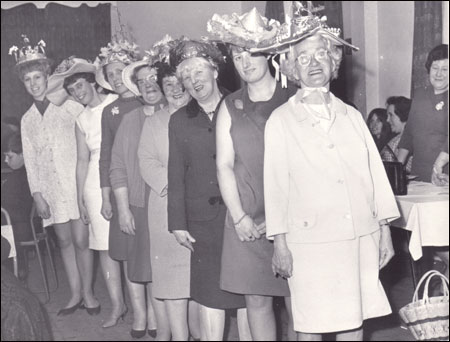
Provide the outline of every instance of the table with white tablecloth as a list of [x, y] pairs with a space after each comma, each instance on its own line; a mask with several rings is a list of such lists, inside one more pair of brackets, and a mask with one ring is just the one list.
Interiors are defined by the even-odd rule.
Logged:
[[402, 228], [411, 232], [409, 246], [409, 250], [413, 259], [418, 261], [422, 256], [422, 247], [427, 246], [449, 246], [449, 186], [439, 187], [429, 183], [412, 181], [408, 186], [408, 194], [403, 196], [396, 196], [397, 203], [401, 214], [400, 218], [392, 222], [392, 226]]

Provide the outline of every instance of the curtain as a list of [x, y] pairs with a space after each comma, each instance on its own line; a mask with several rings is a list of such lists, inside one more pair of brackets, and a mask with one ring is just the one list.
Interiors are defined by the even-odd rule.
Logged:
[[442, 5], [441, 1], [415, 1], [414, 26], [413, 51], [412, 76], [411, 93], [413, 97], [416, 89], [422, 88], [428, 85], [428, 74], [425, 68], [425, 64], [428, 54], [432, 48], [442, 43]]
[[96, 7], [90, 7], [84, 4], [77, 8], [73, 8], [57, 4], [50, 3], [44, 9], [38, 9], [35, 5], [30, 3], [9, 9], [1, 9], [1, 116], [16, 116], [20, 118], [32, 103], [32, 99], [14, 71], [15, 57], [8, 55], [10, 46], [17, 45], [20, 49], [23, 45], [21, 34], [27, 35], [33, 48], [42, 38], [46, 43], [45, 51], [48, 57], [53, 60], [53, 68], [66, 58], [72, 55], [83, 58], [94, 60], [101, 47], [106, 45], [111, 40], [111, 25], [110, 4], [101, 4]]

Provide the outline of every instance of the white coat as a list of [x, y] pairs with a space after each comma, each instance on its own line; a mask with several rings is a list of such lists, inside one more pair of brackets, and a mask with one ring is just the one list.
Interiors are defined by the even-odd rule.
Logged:
[[265, 132], [265, 153], [264, 176], [266, 221], [268, 238], [286, 233], [286, 242], [291, 243], [319, 243], [348, 240], [375, 232], [379, 229], [379, 221], [383, 219], [392, 220], [399, 217], [397, 205], [376, 146], [360, 113], [331, 94], [331, 124], [326, 131], [317, 121], [300, 100], [299, 93], [287, 102], [275, 110], [267, 122]]

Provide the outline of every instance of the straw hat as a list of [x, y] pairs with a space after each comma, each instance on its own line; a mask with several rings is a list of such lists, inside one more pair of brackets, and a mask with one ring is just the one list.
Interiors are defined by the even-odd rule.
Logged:
[[96, 74], [96, 66], [87, 60], [73, 56], [71, 56], [62, 61], [55, 70], [53, 74], [49, 77], [48, 81], [48, 85], [46, 95], [51, 102], [55, 104], [60, 105], [66, 101], [69, 95], [63, 87], [64, 82], [65, 78], [77, 73], [89, 73]]

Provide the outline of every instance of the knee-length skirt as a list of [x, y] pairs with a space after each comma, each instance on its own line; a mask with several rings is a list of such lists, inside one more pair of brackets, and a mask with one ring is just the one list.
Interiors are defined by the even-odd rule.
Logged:
[[363, 320], [390, 314], [391, 310], [388, 300], [379, 278], [379, 250], [380, 231], [350, 240], [318, 244], [301, 244], [287, 243], [293, 257], [293, 275], [288, 281], [291, 293], [294, 330], [305, 333], [324, 333], [356, 329], [362, 325]]

